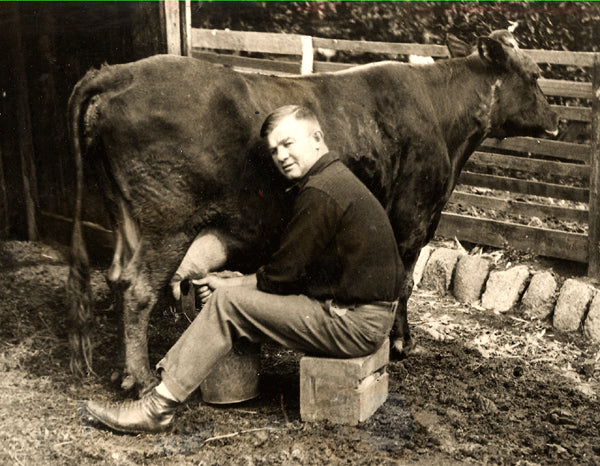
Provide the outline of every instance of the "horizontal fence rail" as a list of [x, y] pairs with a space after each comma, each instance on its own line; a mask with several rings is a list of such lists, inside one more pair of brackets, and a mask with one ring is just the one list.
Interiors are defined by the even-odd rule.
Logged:
[[[577, 226], [590, 224], [591, 209], [594, 193], [589, 189], [598, 175], [592, 168], [592, 162], [598, 158], [595, 142], [599, 136], [593, 132], [592, 143], [580, 144], [573, 142], [527, 137], [485, 140], [468, 161], [459, 179], [459, 185], [449, 201], [449, 206], [460, 206], [464, 211], [491, 212], [511, 218], [552, 219], [556, 222], [571, 222]], [[226, 64], [237, 70], [286, 75], [315, 72], [333, 72], [346, 69], [357, 64], [326, 61], [322, 58], [344, 52], [344, 59], [352, 61], [352, 55], [367, 53], [385, 55], [392, 59], [406, 60], [409, 54], [443, 59], [449, 57], [447, 47], [438, 45], [357, 41], [310, 37], [293, 34], [280, 34], [192, 29], [192, 56], [216, 63]], [[589, 257], [590, 241], [598, 236], [540, 227], [460, 214], [446, 211], [442, 216], [437, 234], [496, 247], [510, 246], [517, 249], [530, 250], [536, 254], [583, 262], [600, 261], [600, 249], [596, 259]], [[598, 121], [598, 83], [550, 79], [539, 79], [539, 86], [546, 95], [568, 99], [565, 105], [551, 105], [561, 120], [585, 125]], [[599, 73], [595, 66], [598, 54], [589, 52], [574, 52], [522, 49], [536, 63], [592, 68], [592, 74]], [[244, 57], [239, 53], [263, 53], [264, 57]], [[466, 193], [465, 189], [484, 190], [486, 194]], [[528, 196], [537, 198], [533, 203], [522, 198]], [[233, 52], [229, 54], [215, 53], [224, 51]]]
[[588, 220], [588, 212], [587, 208], [574, 208], [520, 201], [512, 199], [502, 198], [472, 194], [459, 191], [455, 191], [452, 195], [449, 202], [451, 204], [460, 204], [507, 214], [511, 214], [528, 218], [538, 217], [539, 218], [550, 217], [580, 224], [585, 224]]
[[482, 238], [486, 238], [484, 244], [491, 246], [502, 248], [509, 246], [515, 249], [535, 251], [535, 254], [580, 262], [587, 262], [588, 258], [587, 241], [587, 235], [521, 225], [505, 222], [445, 212], [436, 234], [448, 237], [456, 237], [461, 240], [479, 244], [482, 244]]
[[445, 58], [449, 57], [448, 47], [437, 45], [406, 43], [395, 43], [345, 40], [317, 38], [313, 38], [313, 45], [318, 48], [329, 49], [339, 51], [346, 51], [354, 53], [373, 53], [393, 55], [410, 55], [429, 56], [439, 58]]
[[534, 159], [520, 156], [506, 155], [484, 152], [475, 151], [467, 162], [467, 166], [473, 165], [482, 166], [493, 166], [501, 168], [524, 171], [535, 174], [540, 173], [551, 173], [558, 176], [588, 178], [590, 174], [588, 166], [581, 164], [558, 162]]
[[585, 107], [575, 106], [555, 105], [551, 105], [551, 107], [559, 116], [562, 120], [583, 121], [590, 122], [592, 115], [591, 108]]
[[588, 145], [526, 137], [514, 137], [501, 140], [491, 138], [484, 140], [480, 147], [487, 149], [498, 149], [523, 153], [534, 154], [562, 159], [582, 161], [589, 165], [590, 157], [590, 146]]
[[466, 171], [462, 173], [459, 178], [459, 183], [467, 185], [486, 187], [490, 189], [513, 192], [528, 195], [553, 198], [558, 199], [563, 199], [575, 202], [587, 202], [589, 195], [589, 189], [567, 186], [558, 184], [524, 180], [511, 177], [503, 176], [474, 173]]
[[542, 50], [522, 49], [524, 53], [534, 60], [537, 63], [545, 63], [557, 65], [566, 65], [582, 67], [592, 67], [595, 54], [594, 52], [581, 52], [559, 51]]
[[225, 50], [287, 55], [302, 55], [302, 42], [301, 35], [272, 33], [211, 30], [192, 28], [191, 34], [192, 42], [192, 48], [205, 48], [219, 50]]

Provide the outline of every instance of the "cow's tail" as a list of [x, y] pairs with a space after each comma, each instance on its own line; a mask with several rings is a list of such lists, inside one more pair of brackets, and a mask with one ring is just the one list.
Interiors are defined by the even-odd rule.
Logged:
[[99, 71], [91, 71], [76, 85], [70, 97], [68, 105], [68, 131], [71, 151], [74, 158], [74, 164], [76, 172], [76, 187], [69, 275], [67, 283], [67, 299], [70, 310], [70, 319], [69, 340], [71, 348], [71, 355], [70, 368], [73, 373], [80, 375], [93, 372], [92, 366], [91, 324], [93, 316], [89, 261], [82, 231], [82, 212], [84, 177], [85, 137], [83, 123], [85, 111], [92, 97], [102, 91], [98, 85], [94, 85], [94, 77]]

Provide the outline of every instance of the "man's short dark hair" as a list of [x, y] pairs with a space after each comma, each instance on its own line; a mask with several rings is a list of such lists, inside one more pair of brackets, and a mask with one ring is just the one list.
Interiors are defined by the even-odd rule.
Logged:
[[268, 115], [261, 128], [260, 134], [261, 138], [266, 138], [282, 120], [290, 116], [294, 116], [295, 119], [299, 121], [304, 121], [312, 123], [319, 127], [321, 126], [314, 112], [310, 109], [306, 107], [298, 105], [287, 105], [278, 108]]

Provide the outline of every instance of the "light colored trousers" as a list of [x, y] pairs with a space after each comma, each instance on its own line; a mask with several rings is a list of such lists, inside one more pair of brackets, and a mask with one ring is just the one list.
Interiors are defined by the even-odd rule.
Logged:
[[303, 295], [279, 295], [262, 292], [254, 287], [239, 286], [217, 288], [213, 293], [202, 310], [157, 366], [162, 372], [162, 381], [178, 401], [184, 401], [201, 383], [220, 360], [228, 354], [236, 340], [242, 338], [255, 343], [271, 340], [285, 347], [317, 355], [351, 358], [370, 354], [379, 348], [388, 336], [394, 320], [395, 307], [392, 303], [372, 305], [362, 305], [347, 309], [327, 305]]

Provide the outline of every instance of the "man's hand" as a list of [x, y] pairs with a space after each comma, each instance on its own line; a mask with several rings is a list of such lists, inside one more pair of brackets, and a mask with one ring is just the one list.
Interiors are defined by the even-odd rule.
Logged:
[[211, 295], [214, 290], [220, 287], [229, 286], [236, 286], [234, 282], [231, 281], [233, 277], [227, 278], [218, 276], [213, 274], [210, 274], [200, 279], [192, 280], [192, 283], [198, 287], [196, 294], [196, 298], [201, 300], [203, 306], [207, 302]]
[[202, 278], [193, 280], [190, 282], [199, 287], [197, 293], [196, 297], [201, 300], [203, 305], [206, 303], [215, 289], [223, 287], [246, 286], [256, 286], [256, 278], [255, 274], [249, 275], [243, 275], [238, 272], [223, 271], [221, 272], [212, 273]]

